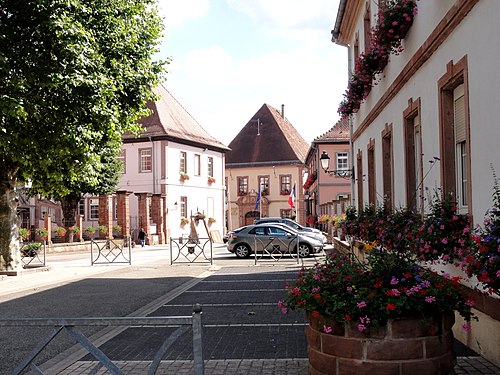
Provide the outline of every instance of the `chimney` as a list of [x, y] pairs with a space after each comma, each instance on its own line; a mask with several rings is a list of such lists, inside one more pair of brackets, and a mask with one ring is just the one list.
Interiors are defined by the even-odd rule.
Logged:
[[285, 105], [283, 103], [281, 106], [281, 115], [283, 119], [285, 119], [284, 110]]

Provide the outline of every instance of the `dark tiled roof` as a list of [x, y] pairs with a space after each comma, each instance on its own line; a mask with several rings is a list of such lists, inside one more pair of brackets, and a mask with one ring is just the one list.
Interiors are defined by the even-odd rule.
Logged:
[[[168, 139], [183, 144], [188, 144], [202, 147], [203, 146], [210, 148], [227, 151], [228, 148], [209, 134], [187, 111], [170, 93], [163, 85], [153, 88], [153, 92], [158, 95], [159, 99], [155, 102], [148, 102], [147, 107], [153, 112], [150, 116], [141, 118], [139, 121], [144, 128], [144, 132], [140, 134], [139, 139], [149, 139], [149, 137], [156, 139]], [[124, 135], [124, 141], [138, 140], [130, 135]]]
[[226, 166], [256, 166], [269, 164], [278, 165], [299, 165], [304, 163], [309, 146], [287, 119], [282, 117], [281, 112], [265, 103], [249, 121], [231, 142], [229, 145], [230, 150], [226, 155]]
[[344, 119], [338, 121], [332, 128], [323, 134], [314, 139], [313, 143], [330, 143], [349, 142], [350, 136], [349, 128], [349, 124], [348, 120]]

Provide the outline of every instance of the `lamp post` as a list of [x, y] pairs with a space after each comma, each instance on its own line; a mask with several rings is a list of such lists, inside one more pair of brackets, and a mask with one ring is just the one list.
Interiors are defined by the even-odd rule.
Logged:
[[354, 174], [354, 166], [350, 169], [333, 170], [329, 170], [330, 157], [326, 151], [323, 151], [320, 157], [320, 159], [321, 165], [325, 173], [327, 173], [331, 176], [335, 176], [348, 179], [349, 178], [350, 178], [354, 179], [355, 175]]

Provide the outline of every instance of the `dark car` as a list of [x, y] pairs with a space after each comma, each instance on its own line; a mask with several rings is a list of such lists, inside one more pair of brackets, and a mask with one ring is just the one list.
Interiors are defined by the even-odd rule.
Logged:
[[320, 252], [323, 248], [323, 244], [319, 241], [304, 235], [291, 228], [282, 225], [269, 223], [270, 224], [249, 225], [233, 230], [229, 235], [227, 245], [229, 251], [235, 253], [237, 257], [242, 258], [248, 257], [252, 252], [273, 254], [278, 253], [294, 255], [298, 253], [298, 257], [306, 257], [314, 253]]

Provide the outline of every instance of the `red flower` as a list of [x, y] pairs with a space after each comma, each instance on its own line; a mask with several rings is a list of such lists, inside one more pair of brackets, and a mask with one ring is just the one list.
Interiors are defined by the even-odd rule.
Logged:
[[386, 310], [388, 311], [392, 311], [396, 309], [396, 306], [393, 304], [387, 304], [386, 306]]
[[318, 318], [319, 316], [319, 312], [315, 310], [315, 311], [312, 312], [312, 315], [314, 318]]

